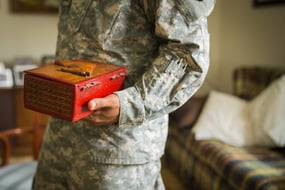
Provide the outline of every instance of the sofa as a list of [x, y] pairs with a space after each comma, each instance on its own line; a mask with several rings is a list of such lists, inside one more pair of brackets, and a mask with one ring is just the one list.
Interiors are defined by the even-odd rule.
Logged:
[[[283, 122], [285, 117], [285, 110], [284, 96], [285, 80], [284, 69], [263, 67], [241, 67], [235, 69], [233, 73], [233, 93], [229, 94], [217, 91], [210, 92], [206, 97], [193, 97], [180, 108], [174, 112], [170, 114], [170, 119], [169, 134], [166, 146], [165, 154], [163, 158], [165, 166], [171, 170], [188, 189], [201, 190], [276, 190], [285, 189], [285, 122]], [[268, 94], [272, 94], [273, 90], [277, 97], [267, 98]], [[279, 83], [276, 88], [277, 79]]]

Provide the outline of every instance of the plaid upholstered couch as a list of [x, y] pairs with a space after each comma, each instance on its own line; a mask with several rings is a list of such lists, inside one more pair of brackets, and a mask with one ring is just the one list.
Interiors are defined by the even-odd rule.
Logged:
[[[196, 140], [192, 127], [203, 110], [207, 97], [194, 97], [188, 101], [185, 105], [170, 115], [170, 128], [165, 155], [165, 165], [170, 168], [189, 189], [198, 190], [281, 190], [285, 189], [285, 147], [275, 147], [249, 146], [247, 147], [235, 146], [225, 143], [218, 139]], [[233, 79], [234, 87], [233, 94], [244, 99], [251, 100], [264, 90], [272, 81], [280, 76], [285, 72], [278, 69], [251, 67], [243, 67], [235, 70], [233, 74]]]

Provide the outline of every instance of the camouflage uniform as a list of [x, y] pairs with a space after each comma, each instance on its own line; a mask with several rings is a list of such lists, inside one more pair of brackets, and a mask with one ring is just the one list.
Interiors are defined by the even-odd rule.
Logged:
[[206, 75], [209, 64], [209, 35], [207, 29], [207, 17], [213, 9], [215, 0], [60, 0], [60, 17], [58, 26], [59, 30], [57, 48], [57, 59], [82, 59], [110, 63], [129, 67], [124, 89], [116, 93], [120, 100], [120, 114], [118, 123], [97, 128], [82, 120], [74, 123], [51, 118], [43, 142], [35, 183], [35, 189], [114, 189], [118, 190], [135, 189], [141, 190], [150, 189], [164, 189], [160, 174], [160, 159], [163, 154], [168, 130], [168, 113], [176, 109], [194, 94], [201, 85]]

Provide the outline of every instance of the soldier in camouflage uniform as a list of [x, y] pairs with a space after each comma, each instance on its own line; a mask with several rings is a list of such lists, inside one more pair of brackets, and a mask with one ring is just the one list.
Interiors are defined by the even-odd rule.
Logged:
[[34, 184], [34, 189], [48, 189], [105, 190], [160, 190], [164, 188], [160, 173], [160, 159], [164, 152], [168, 128], [168, 114], [179, 107], [194, 94], [201, 85], [206, 75], [209, 64], [209, 36], [207, 28], [207, 18], [214, 6], [216, 0], [60, 0], [60, 9], [59, 28], [56, 58], [62, 60], [72, 60], [83, 59], [93, 61], [109, 63], [128, 67], [128, 71], [124, 89], [104, 98], [95, 99], [89, 102], [89, 109], [94, 110], [93, 114], [82, 120], [72, 123], [51, 117], [45, 134]]

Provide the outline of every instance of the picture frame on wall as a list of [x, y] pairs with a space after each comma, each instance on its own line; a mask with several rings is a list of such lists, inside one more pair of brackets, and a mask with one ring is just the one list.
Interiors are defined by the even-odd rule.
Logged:
[[58, 11], [59, 0], [10, 0], [10, 9], [12, 13], [57, 13]]
[[256, 7], [264, 6], [275, 5], [279, 5], [284, 4], [285, 6], [285, 0], [253, 0], [253, 5]]

